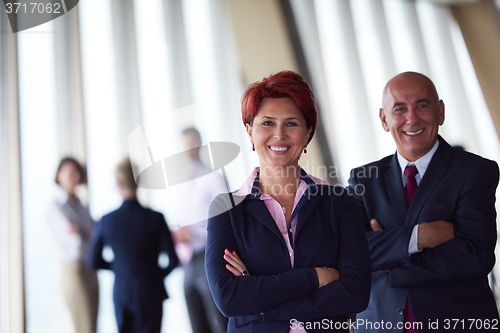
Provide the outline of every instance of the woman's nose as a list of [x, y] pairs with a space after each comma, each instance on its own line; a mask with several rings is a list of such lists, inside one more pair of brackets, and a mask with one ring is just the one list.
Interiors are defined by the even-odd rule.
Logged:
[[283, 139], [284, 135], [284, 130], [282, 126], [276, 126], [274, 133], [274, 138], [279, 140]]

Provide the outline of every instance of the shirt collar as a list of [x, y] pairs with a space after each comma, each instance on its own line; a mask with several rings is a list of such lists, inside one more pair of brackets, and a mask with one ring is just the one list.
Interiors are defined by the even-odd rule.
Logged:
[[432, 149], [427, 153], [423, 156], [414, 162], [411, 162], [406, 159], [397, 151], [397, 156], [399, 164], [401, 168], [402, 173], [402, 177], [403, 177], [405, 168], [408, 164], [412, 164], [416, 166], [419, 174], [421, 178], [423, 177], [433, 156], [435, 153], [439, 145], [439, 140], [436, 140], [436, 142]]
[[[260, 167], [256, 167], [252, 172], [243, 185], [235, 194], [239, 196], [245, 196], [251, 194], [251, 199], [260, 199], [261, 191], [259, 185], [259, 177]], [[301, 181], [305, 182], [306, 185], [312, 189], [313, 189], [318, 185], [328, 184], [328, 183], [320, 179], [310, 175], [308, 175], [306, 171], [299, 166], [299, 170]]]
[[67, 202], [69, 197], [67, 193], [59, 186], [57, 186], [56, 194], [55, 198], [58, 203], [63, 204]]

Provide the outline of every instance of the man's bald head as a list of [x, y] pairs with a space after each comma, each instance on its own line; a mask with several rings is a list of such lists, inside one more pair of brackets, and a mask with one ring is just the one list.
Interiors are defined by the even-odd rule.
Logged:
[[382, 106], [385, 107], [385, 104], [388, 94], [392, 88], [400, 86], [402, 82], [408, 81], [419, 82], [423, 83], [428, 86], [435, 98], [435, 100], [439, 100], [439, 96], [436, 88], [432, 80], [425, 75], [420, 73], [408, 71], [409, 72], [404, 72], [397, 75], [390, 79], [385, 86], [383, 91], [382, 102]]

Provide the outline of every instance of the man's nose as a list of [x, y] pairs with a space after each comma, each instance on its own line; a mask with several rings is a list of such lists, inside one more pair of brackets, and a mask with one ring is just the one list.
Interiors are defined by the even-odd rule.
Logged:
[[419, 120], [418, 113], [417, 109], [413, 107], [410, 107], [406, 113], [406, 124], [411, 126], [417, 124], [418, 124]]

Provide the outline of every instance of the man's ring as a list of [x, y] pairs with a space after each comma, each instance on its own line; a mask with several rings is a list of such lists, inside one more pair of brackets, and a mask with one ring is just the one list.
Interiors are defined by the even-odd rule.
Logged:
[[244, 270], [240, 273], [243, 275], [249, 275], [248, 271], [246, 270]]

